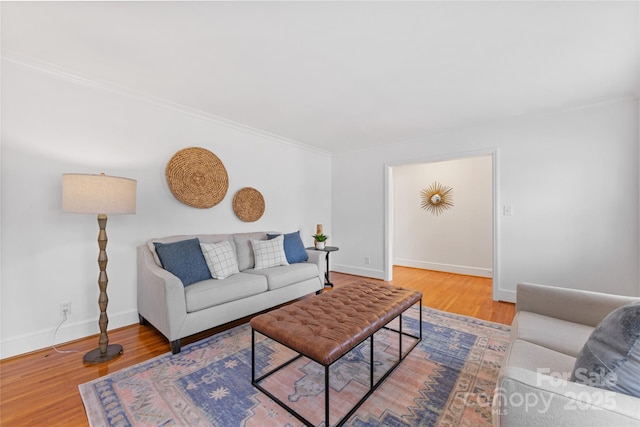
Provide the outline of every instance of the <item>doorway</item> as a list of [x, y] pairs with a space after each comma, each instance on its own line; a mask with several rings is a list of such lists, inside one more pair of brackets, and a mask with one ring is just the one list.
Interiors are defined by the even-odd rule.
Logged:
[[[497, 299], [498, 270], [497, 177], [497, 149], [488, 149], [473, 152], [416, 160], [385, 164], [385, 280], [392, 280], [393, 266], [397, 265], [491, 278], [493, 299]], [[451, 188], [452, 206], [436, 213], [421, 206], [424, 202], [422, 190], [426, 190], [436, 182], [443, 187]]]

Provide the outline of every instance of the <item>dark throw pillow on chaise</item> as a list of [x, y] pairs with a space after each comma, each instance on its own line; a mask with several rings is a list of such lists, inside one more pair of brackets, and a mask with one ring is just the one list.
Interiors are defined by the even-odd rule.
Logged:
[[626, 394], [640, 398], [640, 301], [619, 308], [607, 315], [591, 334], [577, 358], [571, 378], [571, 381]]

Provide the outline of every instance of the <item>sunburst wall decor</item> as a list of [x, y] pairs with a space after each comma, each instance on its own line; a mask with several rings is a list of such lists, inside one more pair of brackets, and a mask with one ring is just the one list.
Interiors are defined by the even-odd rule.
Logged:
[[439, 215], [443, 211], [453, 207], [452, 192], [452, 188], [443, 185], [435, 181], [431, 186], [421, 191], [421, 199], [422, 197], [421, 207], [435, 215]]

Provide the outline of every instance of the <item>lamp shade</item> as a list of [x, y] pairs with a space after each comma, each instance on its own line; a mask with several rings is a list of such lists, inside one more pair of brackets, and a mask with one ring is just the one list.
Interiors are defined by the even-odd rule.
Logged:
[[62, 204], [64, 212], [79, 213], [108, 214], [136, 214], [136, 194], [137, 180], [103, 175], [81, 174], [63, 174]]

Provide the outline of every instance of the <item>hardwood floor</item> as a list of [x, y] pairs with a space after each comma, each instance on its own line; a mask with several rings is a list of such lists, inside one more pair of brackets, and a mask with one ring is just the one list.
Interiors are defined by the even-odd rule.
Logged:
[[403, 287], [423, 291], [423, 305], [445, 311], [510, 325], [515, 314], [515, 305], [510, 303], [492, 301], [492, 283], [491, 279], [403, 267], [395, 266], [392, 284]]
[[[97, 336], [87, 338], [57, 346], [59, 351], [73, 351], [70, 353], [59, 353], [50, 348], [0, 361], [0, 426], [84, 426], [88, 424], [83, 404], [78, 389], [78, 385], [144, 361], [169, 351], [169, 345], [166, 339], [151, 327], [132, 325], [109, 332], [110, 343], [123, 344], [124, 354], [113, 361], [98, 365], [83, 365], [83, 355], [97, 346]], [[401, 267], [395, 267], [392, 284], [423, 291], [423, 305], [438, 309], [509, 325], [514, 317], [514, 304], [491, 301], [491, 280], [487, 279]], [[331, 279], [336, 287], [344, 286], [357, 281], [370, 279], [332, 272]], [[243, 319], [231, 325], [215, 328], [182, 341], [184, 345], [249, 320]]]

